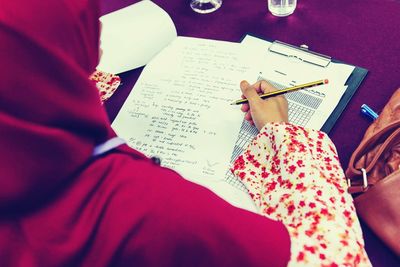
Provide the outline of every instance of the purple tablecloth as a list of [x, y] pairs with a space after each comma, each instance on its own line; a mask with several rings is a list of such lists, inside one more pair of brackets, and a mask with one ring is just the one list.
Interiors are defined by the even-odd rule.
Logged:
[[[193, 12], [189, 6], [189, 1], [167, 0], [155, 0], [155, 2], [169, 13], [175, 24], [179, 35], [207, 38], [230, 41], [238, 41], [247, 33], [270, 39], [277, 39], [295, 45], [307, 44], [311, 50], [332, 56], [336, 59], [369, 69], [368, 75], [335, 125], [329, 135], [336, 144], [343, 167], [347, 166], [350, 155], [360, 141], [370, 122], [360, 115], [360, 106], [365, 103], [379, 112], [396, 88], [400, 87], [399, 65], [400, 61], [400, 0], [298, 0], [298, 4], [294, 14], [285, 18], [274, 17], [267, 12], [266, 0], [224, 0], [222, 7], [216, 12], [204, 15]], [[367, 250], [374, 266], [400, 266], [400, 260], [382, 244], [367, 227], [363, 225]], [[141, 68], [121, 75], [123, 84], [105, 106], [112, 121], [113, 120], [140, 74]], [[132, 0], [103, 0], [103, 13], [110, 12], [138, 1]]]

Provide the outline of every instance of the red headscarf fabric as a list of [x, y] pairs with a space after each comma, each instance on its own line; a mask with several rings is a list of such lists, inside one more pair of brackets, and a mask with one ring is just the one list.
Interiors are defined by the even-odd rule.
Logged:
[[208, 190], [187, 181], [171, 170], [158, 166], [138, 152], [123, 146], [97, 158], [92, 156], [94, 147], [112, 137], [112, 131], [100, 101], [97, 90], [88, 78], [97, 64], [98, 52], [98, 5], [96, 0], [50, 0], [8, 1], [0, 0], [0, 210], [0, 266], [44, 267], [49, 266], [234, 266], [285, 266], [289, 259], [290, 247], [289, 236], [283, 224], [231, 206]]
[[98, 44], [99, 28], [97, 19], [99, 10], [97, 1], [85, 0], [55, 1], [6, 1], [0, 0], [0, 144], [1, 150], [0, 209], [12, 208], [16, 205], [21, 206], [38, 200], [59, 187], [89, 159], [95, 145], [106, 140], [110, 130], [106, 114], [100, 105], [97, 90], [88, 80], [89, 75], [93, 72], [98, 61]]

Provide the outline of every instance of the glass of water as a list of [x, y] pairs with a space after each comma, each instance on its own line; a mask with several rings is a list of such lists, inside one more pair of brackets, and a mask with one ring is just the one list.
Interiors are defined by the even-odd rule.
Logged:
[[190, 3], [191, 8], [196, 12], [204, 14], [206, 13], [210, 13], [218, 9], [222, 4], [222, 0], [191, 0]]
[[276, 16], [282, 17], [287, 16], [293, 13], [296, 7], [297, 1], [298, 0], [268, 0], [268, 8], [271, 13]]

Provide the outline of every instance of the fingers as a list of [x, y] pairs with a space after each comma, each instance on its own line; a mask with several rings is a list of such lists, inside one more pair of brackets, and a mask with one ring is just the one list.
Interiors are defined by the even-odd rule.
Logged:
[[256, 84], [250, 85], [247, 81], [243, 81], [239, 84], [243, 94], [242, 98], [248, 98], [248, 103], [242, 105], [241, 109], [245, 114], [244, 118], [251, 124], [256, 126], [260, 130], [266, 123], [271, 122], [288, 122], [288, 106], [286, 98], [282, 95], [271, 97], [266, 101], [263, 101], [259, 94], [273, 92], [278, 90], [266, 81], [261, 81], [254, 83]]
[[254, 86], [251, 86], [247, 81], [243, 81], [240, 83], [240, 87], [242, 91], [242, 92], [246, 99], [248, 99], [250, 105], [253, 105], [258, 103], [261, 99], [258, 94]]
[[252, 121], [252, 117], [250, 112], [247, 112], [244, 117], [246, 119], [244, 120], [251, 121]]
[[256, 82], [253, 86], [259, 91], [262, 93], [267, 93], [277, 91], [278, 89], [271, 85], [271, 84], [264, 80], [263, 80]]
[[250, 108], [249, 104], [245, 103], [246, 104], [242, 104], [241, 107], [241, 111], [246, 112], [247, 112], [251, 109]]
[[[255, 87], [263, 93], [268, 93], [276, 91], [280, 91], [279, 90], [268, 82], [264, 80], [260, 80], [262, 81], [259, 81], [253, 85]], [[282, 105], [286, 105], [287, 107], [287, 102], [286, 98], [282, 95], [277, 95], [272, 98]]]
[[[269, 92], [277, 91], [277, 89], [265, 80], [261, 80], [252, 85], [250, 85], [247, 81], [243, 81], [240, 83], [240, 87], [243, 93], [242, 98], [246, 98], [251, 102], [253, 106], [262, 99], [258, 96], [261, 94]], [[244, 112], [248, 112], [250, 109], [250, 105], [248, 104], [243, 104], [240, 109]]]
[[[244, 104], [242, 104], [241, 107], [241, 111], [245, 112], [249, 111], [250, 108], [248, 104], [246, 103]], [[245, 99], [245, 97], [246, 96], [242, 95], [242, 99]]]

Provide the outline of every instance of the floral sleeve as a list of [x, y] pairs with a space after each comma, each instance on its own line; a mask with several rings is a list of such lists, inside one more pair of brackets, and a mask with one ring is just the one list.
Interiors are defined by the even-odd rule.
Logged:
[[102, 103], [103, 103], [111, 97], [119, 86], [121, 82], [121, 80], [119, 76], [109, 73], [102, 71], [96, 70], [89, 78], [89, 80], [93, 81], [99, 91], [100, 98]]
[[288, 229], [291, 239], [291, 258], [288, 266], [372, 266], [364, 249], [364, 243], [360, 226], [356, 214], [352, 198], [348, 193], [343, 171], [340, 165], [335, 147], [327, 135], [320, 131], [310, 130], [287, 123], [270, 123], [264, 127], [242, 155], [235, 161], [232, 171], [242, 180], [259, 210], [259, 213], [272, 219], [282, 221]]

